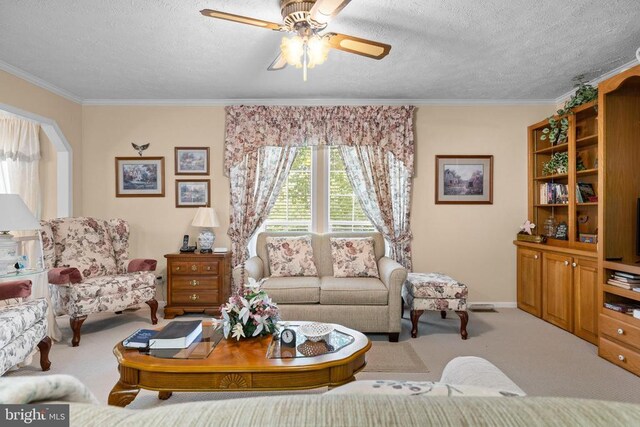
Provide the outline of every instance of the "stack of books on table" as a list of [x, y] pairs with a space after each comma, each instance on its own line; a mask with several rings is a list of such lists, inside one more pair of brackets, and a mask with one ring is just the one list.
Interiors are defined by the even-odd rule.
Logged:
[[640, 292], [640, 275], [634, 274], [633, 273], [619, 272], [615, 271], [607, 282], [610, 286], [611, 285], [626, 289], [635, 291]]

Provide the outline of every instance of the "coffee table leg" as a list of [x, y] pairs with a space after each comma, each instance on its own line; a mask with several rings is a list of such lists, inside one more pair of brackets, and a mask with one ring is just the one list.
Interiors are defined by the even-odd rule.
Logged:
[[410, 315], [411, 313], [412, 328], [411, 332], [411, 336], [412, 338], [416, 338], [417, 337], [418, 327], [418, 322], [420, 317], [424, 312], [424, 310], [411, 310]]
[[461, 320], [461, 324], [460, 328], [461, 338], [464, 340], [466, 340], [468, 336], [467, 330], [466, 329], [468, 321], [468, 313], [465, 311], [456, 311]]
[[111, 391], [108, 398], [108, 404], [114, 406], [124, 407], [133, 401], [141, 389], [136, 386], [124, 383], [122, 381], [118, 381], [114, 386]]
[[172, 395], [172, 391], [160, 391], [158, 394], [158, 398], [161, 400], [165, 400], [169, 399]]

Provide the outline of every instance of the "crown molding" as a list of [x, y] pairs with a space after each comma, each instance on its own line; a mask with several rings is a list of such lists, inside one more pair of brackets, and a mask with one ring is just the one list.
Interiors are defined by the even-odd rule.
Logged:
[[323, 106], [346, 105], [358, 106], [371, 105], [449, 105], [453, 106], [458, 105], [462, 106], [467, 105], [471, 106], [476, 105], [547, 105], [556, 103], [555, 99], [434, 99], [340, 99], [336, 98], [328, 99], [321, 99], [86, 99], [81, 103], [88, 106], [224, 106], [237, 105], [300, 106]]
[[[634, 66], [638, 65], [639, 61], [635, 59], [618, 67], [586, 83], [595, 86], [600, 82], [610, 78]], [[558, 97], [555, 101], [556, 104], [561, 104], [574, 94], [576, 92], [576, 88], [573, 89]]]
[[73, 102], [80, 104], [84, 101], [82, 98], [66, 90], [52, 84], [38, 77], [19, 68], [0, 60], [0, 70], [6, 71], [6, 72], [29, 82]]

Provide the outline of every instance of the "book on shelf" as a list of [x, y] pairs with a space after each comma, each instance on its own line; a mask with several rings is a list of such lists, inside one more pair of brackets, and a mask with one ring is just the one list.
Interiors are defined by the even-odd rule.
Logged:
[[640, 280], [640, 275], [632, 273], [623, 272], [619, 271], [615, 271], [614, 274], [620, 277], [626, 278], [634, 280]]
[[607, 281], [607, 284], [619, 287], [625, 289], [630, 290], [634, 287], [630, 284], [618, 281], [612, 278]]
[[540, 194], [539, 196], [540, 204], [568, 204], [568, 187], [566, 184], [550, 183], [540, 183]]
[[122, 341], [123, 346], [127, 348], [144, 348], [148, 347], [150, 339], [154, 337], [158, 332], [157, 330], [145, 329], [139, 329]]
[[193, 342], [202, 332], [202, 321], [198, 320], [196, 321], [172, 321], [167, 325], [154, 337], [150, 339], [149, 346], [152, 349], [171, 349], [186, 348], [190, 346]]
[[634, 309], [640, 309], [640, 305], [634, 304], [622, 303], [618, 303], [604, 302], [604, 307], [611, 310], [622, 313], [632, 313]]
[[611, 277], [617, 281], [632, 284], [640, 284], [640, 279], [634, 279], [623, 276], [617, 273], [614, 273]]
[[577, 182], [577, 191], [576, 195], [578, 203], [597, 202], [597, 198], [593, 184], [586, 182]]

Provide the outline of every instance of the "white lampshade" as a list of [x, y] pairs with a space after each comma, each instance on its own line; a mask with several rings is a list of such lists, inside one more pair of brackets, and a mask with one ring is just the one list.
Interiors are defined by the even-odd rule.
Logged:
[[40, 228], [40, 224], [18, 194], [0, 194], [0, 231], [36, 230]]
[[219, 221], [215, 209], [207, 207], [200, 207], [197, 211], [195, 216], [192, 222], [192, 226], [199, 227], [219, 227]]

